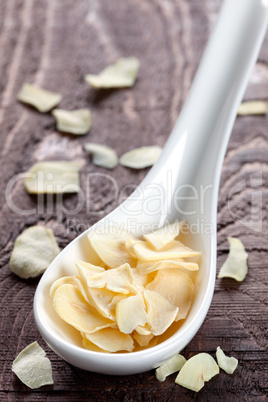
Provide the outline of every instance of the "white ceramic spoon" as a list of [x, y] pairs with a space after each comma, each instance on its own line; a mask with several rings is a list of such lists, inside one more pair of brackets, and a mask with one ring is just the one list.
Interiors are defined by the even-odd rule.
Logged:
[[221, 9], [220, 16], [204, 54], [188, 98], [160, 158], [136, 191], [118, 208], [101, 221], [97, 225], [118, 225], [139, 235], [159, 225], [179, 219], [186, 219], [189, 223], [192, 233], [189, 237], [189, 244], [203, 253], [200, 275], [196, 286], [197, 290], [189, 315], [179, 330], [172, 336], [157, 346], [141, 351], [130, 353], [106, 354], [83, 349], [75, 331], [59, 319], [53, 308], [49, 293], [50, 286], [59, 277], [77, 274], [74, 264], [75, 259], [90, 260], [90, 252], [87, 235], [96, 225], [89, 229], [68, 245], [53, 262], [43, 275], [37, 288], [34, 301], [34, 314], [37, 326], [43, 338], [56, 353], [71, 364], [87, 370], [108, 374], [132, 374], [148, 370], [183, 349], [197, 332], [206, 316], [213, 295], [216, 271], [216, 223], [218, 190], [222, 163], [235, 117], [250, 74], [258, 54], [267, 28], [268, 14], [266, 0], [225, 0]]

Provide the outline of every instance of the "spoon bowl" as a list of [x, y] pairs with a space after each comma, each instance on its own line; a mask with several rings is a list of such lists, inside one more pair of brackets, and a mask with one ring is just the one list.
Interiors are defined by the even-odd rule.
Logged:
[[[105, 374], [121, 375], [138, 373], [154, 368], [183, 349], [198, 331], [205, 318], [213, 296], [216, 272], [216, 225], [218, 192], [222, 163], [237, 110], [266, 31], [268, 18], [267, 2], [263, 0], [224, 0], [218, 21], [206, 49], [187, 100], [176, 124], [158, 161], [137, 189], [126, 201], [110, 214], [71, 242], [57, 257], [43, 275], [37, 288], [34, 300], [34, 315], [37, 326], [43, 338], [54, 352], [71, 364], [83, 369]], [[138, 236], [179, 219], [188, 221], [189, 233], [185, 235], [185, 244], [202, 252], [202, 259], [195, 285], [195, 293], [192, 305], [186, 320], [173, 331], [168, 333], [168, 338], [156, 346], [135, 352], [109, 354], [84, 349], [78, 332], [60, 319], [54, 310], [49, 293], [50, 288], [54, 281], [64, 276], [77, 274], [73, 261], [80, 260], [94, 262], [94, 253], [89, 244], [87, 235], [100, 227], [118, 226]]]

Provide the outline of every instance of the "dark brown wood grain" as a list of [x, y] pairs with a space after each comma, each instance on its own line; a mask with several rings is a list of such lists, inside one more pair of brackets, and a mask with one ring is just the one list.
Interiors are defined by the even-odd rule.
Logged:
[[[220, 6], [221, 0], [113, 0], [1, 0], [0, 5], [0, 138], [1, 142], [0, 247], [0, 318], [0, 401], [77, 401], [81, 400], [138, 402], [143, 401], [266, 401], [268, 392], [268, 289], [267, 198], [268, 122], [265, 117], [238, 117], [235, 124], [223, 166], [218, 209], [218, 269], [228, 254], [227, 236], [237, 236], [242, 240], [249, 254], [249, 271], [245, 281], [239, 284], [230, 279], [216, 280], [215, 294], [207, 318], [198, 333], [182, 353], [188, 358], [198, 352], [209, 352], [215, 357], [216, 346], [220, 345], [226, 353], [238, 358], [240, 364], [232, 377], [222, 372], [212, 380], [197, 394], [174, 384], [174, 374], [163, 383], [157, 381], [152, 371], [132, 376], [111, 377], [87, 372], [69, 365], [52, 352], [41, 338], [34, 323], [32, 305], [34, 293], [39, 279], [23, 280], [12, 274], [9, 268], [9, 259], [15, 239], [22, 230], [34, 224], [43, 224], [54, 229], [59, 245], [63, 248], [78, 234], [112, 210], [144, 177], [148, 170], [134, 171], [119, 166], [111, 172], [93, 165], [83, 150], [83, 144], [88, 141], [104, 143], [115, 148], [119, 155], [134, 147], [153, 144], [164, 145], [186, 97], [205, 45]], [[26, 171], [37, 161], [54, 159], [77, 160], [82, 164], [81, 179], [82, 191], [87, 192], [87, 201], [74, 216], [67, 212], [78, 206], [77, 194], [64, 197], [64, 212], [58, 199], [45, 199], [44, 207], [40, 209], [39, 200], [25, 192], [22, 180], [11, 181], [17, 175]], [[93, 126], [88, 136], [76, 138], [57, 133], [53, 117], [49, 114], [42, 114], [16, 101], [16, 96], [23, 82], [30, 82], [62, 94], [63, 98], [60, 106], [67, 109], [89, 107], [92, 112]], [[32, 391], [21, 383], [11, 371], [12, 362], [20, 350], [36, 339], [45, 350], [53, 365], [54, 385]], [[132, 89], [96, 92], [88, 87], [82, 76], [90, 72], [96, 73], [119, 57], [133, 55], [140, 59], [141, 66], [137, 82]], [[257, 64], [254, 69], [244, 99], [268, 99], [268, 37], [266, 36]], [[11, 209], [11, 201], [23, 210], [37, 209], [35, 213], [24, 215]], [[120, 195], [116, 195], [110, 177], [115, 181]], [[88, 182], [88, 173], [99, 173]], [[239, 183], [240, 189], [232, 193]]]

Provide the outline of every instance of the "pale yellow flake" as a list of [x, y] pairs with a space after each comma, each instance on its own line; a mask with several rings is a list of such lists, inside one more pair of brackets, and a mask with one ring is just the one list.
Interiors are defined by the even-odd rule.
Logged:
[[177, 354], [171, 358], [160, 365], [156, 370], [155, 374], [157, 379], [161, 382], [165, 381], [166, 377], [176, 372], [180, 371], [183, 366], [186, 362], [186, 361], [185, 357], [179, 354]]
[[120, 157], [119, 161], [121, 165], [134, 169], [142, 169], [154, 165], [160, 156], [162, 151], [162, 148], [158, 146], [144, 146], [132, 150], [126, 153]]
[[175, 321], [186, 318], [191, 305], [193, 294], [194, 289], [194, 285], [192, 279], [188, 275], [188, 274], [178, 269], [174, 269], [169, 269], [158, 271], [153, 281], [149, 283], [146, 287], [146, 289], [156, 292], [162, 296], [171, 304], [179, 308], [178, 314]]
[[43, 226], [32, 226], [25, 230], [24, 230], [22, 234], [18, 236], [15, 242], [13, 250], [11, 254], [10, 263], [10, 270], [22, 278], [36, 277], [43, 273], [48, 267], [60, 251], [52, 230]]
[[125, 351], [132, 352], [134, 348], [134, 343], [132, 338], [130, 335], [122, 333], [118, 329], [114, 328], [106, 328], [97, 332], [89, 334], [85, 334], [85, 336], [90, 342], [94, 344], [98, 347], [108, 352], [112, 352]]
[[33, 106], [40, 112], [44, 113], [49, 111], [59, 104], [62, 98], [60, 94], [48, 91], [35, 86], [35, 85], [24, 83], [17, 96], [17, 99], [22, 102], [29, 104]]
[[132, 271], [133, 279], [133, 285], [141, 290], [145, 287], [149, 280], [149, 275], [148, 275], [144, 272], [139, 272], [136, 268], [132, 268], [131, 271]]
[[56, 120], [57, 130], [59, 131], [73, 134], [78, 135], [83, 135], [88, 133], [90, 129], [91, 125], [91, 112], [87, 109], [79, 109], [70, 111], [61, 109], [53, 109], [52, 114]]
[[151, 331], [148, 324], [146, 324], [143, 326], [140, 325], [135, 328], [135, 331], [141, 335], [150, 335], [151, 333]]
[[53, 299], [56, 290], [62, 285], [69, 284], [76, 286], [77, 283], [76, 282], [77, 278], [74, 276], [68, 276], [60, 278], [53, 283], [50, 289], [50, 295]]
[[200, 353], [192, 357], [184, 364], [175, 380], [176, 383], [186, 388], [196, 392], [203, 388], [205, 382], [209, 381], [213, 377], [219, 373], [219, 368], [215, 361], [209, 354], [205, 353]]
[[233, 373], [236, 369], [238, 365], [238, 361], [236, 358], [232, 357], [227, 357], [221, 348], [218, 345], [216, 352], [216, 357], [219, 367], [224, 370], [227, 374], [233, 374]]
[[70, 284], [66, 284], [59, 287], [55, 292], [53, 300], [53, 305], [55, 310], [60, 317], [66, 322], [74, 327], [78, 330], [85, 333], [90, 333], [95, 332], [103, 328], [108, 327], [114, 324], [112, 321], [100, 315], [98, 311], [87, 303], [82, 296], [80, 292], [77, 288]]
[[171, 304], [163, 297], [158, 293], [153, 291], [147, 290], [144, 293], [144, 297], [148, 318], [148, 323], [152, 333], [155, 335], [160, 335], [166, 331], [174, 321], [178, 313], [178, 308]]
[[266, 115], [267, 113], [267, 102], [261, 101], [245, 101], [247, 102], [242, 102], [239, 107], [238, 110], [237, 114], [242, 116], [243, 115]]
[[84, 281], [76, 277], [75, 281], [76, 281], [75, 285], [80, 292], [84, 299], [93, 307], [104, 317], [109, 319], [115, 322], [115, 315], [110, 307], [110, 303], [111, 303], [114, 297], [115, 293], [110, 291], [105, 288], [98, 289], [90, 288], [86, 285], [84, 287]]
[[80, 275], [84, 277], [90, 276], [101, 273], [105, 272], [105, 270], [103, 267], [97, 266], [91, 263], [79, 260], [75, 260], [75, 265]]
[[159, 251], [154, 250], [145, 242], [138, 242], [132, 246], [131, 250], [136, 256], [138, 260], [145, 261], [153, 261], [169, 259], [179, 259], [188, 257], [192, 257], [199, 256], [200, 252], [195, 251], [183, 245], [180, 241], [174, 240]]
[[109, 169], [112, 169], [116, 167], [118, 163], [118, 158], [116, 153], [114, 149], [105, 145], [101, 144], [91, 143], [87, 143], [84, 145], [84, 149], [92, 154], [92, 160], [93, 164]]
[[70, 193], [75, 193], [79, 192], [80, 188], [79, 183], [79, 164], [75, 162], [63, 161], [47, 161], [45, 162], [41, 162], [34, 164], [31, 168], [26, 174], [25, 181], [24, 180], [25, 187], [28, 193], [33, 194], [40, 194], [45, 193], [49, 194]]
[[130, 57], [126, 58], [121, 58], [114, 64], [107, 67], [103, 70], [97, 75], [89, 74], [85, 76], [85, 79], [88, 84], [97, 89], [102, 88], [119, 88], [130, 87], [134, 85], [139, 68], [139, 60], [134, 57]]
[[171, 268], [185, 269], [191, 271], [195, 271], [199, 270], [199, 267], [197, 263], [191, 262], [186, 262], [182, 259], [175, 259], [171, 260], [162, 260], [154, 261], [140, 262], [138, 261], [136, 269], [138, 272], [144, 275], [157, 271], [164, 269]]
[[150, 233], [143, 235], [144, 240], [146, 240], [154, 249], [159, 250], [161, 249], [171, 242], [179, 235], [181, 227], [183, 226], [184, 222], [175, 221], [174, 223], [166, 225], [165, 226]]
[[105, 350], [98, 347], [98, 346], [91, 342], [86, 338], [86, 333], [85, 335], [82, 331], [81, 333], [82, 339], [82, 344], [84, 348], [89, 350], [104, 353], [110, 353]]
[[35, 389], [40, 387], [44, 385], [49, 385], [53, 384], [52, 371], [51, 362], [46, 356], [45, 352], [39, 345], [36, 341], [35, 341], [23, 349], [16, 358], [13, 362], [12, 366], [12, 370], [22, 382], [30, 388]]
[[232, 237], [228, 237], [228, 240], [230, 248], [229, 254], [226, 260], [220, 270], [217, 278], [222, 278], [229, 277], [234, 279], [240, 282], [244, 280], [246, 276], [248, 270], [247, 263], [247, 259], [248, 255], [244, 248], [242, 242], [237, 238]]
[[108, 290], [119, 293], [127, 294], [131, 291], [136, 291], [132, 284], [134, 279], [132, 273], [130, 266], [126, 263], [116, 268], [107, 270], [101, 273], [86, 277], [87, 283], [88, 288], [101, 288], [106, 287]]
[[135, 259], [130, 256], [125, 246], [125, 242], [120, 239], [121, 238], [116, 239], [116, 238], [112, 239], [108, 237], [90, 236], [89, 241], [91, 245], [95, 251], [106, 265], [111, 268], [115, 268], [127, 262], [131, 267], [135, 267], [136, 263]]
[[137, 332], [138, 331], [133, 331], [133, 336], [134, 340], [138, 343], [139, 346], [143, 347], [147, 347], [152, 339], [154, 338], [154, 334], [151, 333], [147, 335], [143, 335]]
[[141, 294], [136, 294], [138, 295], [128, 297], [118, 301], [116, 308], [116, 320], [119, 330], [124, 333], [127, 334], [131, 333], [137, 326], [143, 326], [148, 320], [148, 318], [145, 309], [145, 305]]

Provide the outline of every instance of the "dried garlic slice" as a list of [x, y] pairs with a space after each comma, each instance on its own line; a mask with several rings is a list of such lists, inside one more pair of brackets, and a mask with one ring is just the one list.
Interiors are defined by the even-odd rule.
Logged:
[[125, 351], [132, 352], [134, 348], [133, 338], [129, 335], [121, 332], [115, 328], [106, 328], [97, 332], [89, 334], [85, 334], [85, 336], [90, 342], [94, 344], [98, 347], [106, 351], [111, 352]]
[[87, 143], [84, 145], [84, 149], [88, 152], [92, 153], [92, 160], [93, 164], [109, 169], [112, 169], [116, 167], [118, 163], [118, 158], [116, 153], [115, 150], [108, 146], [94, 143]]
[[183, 366], [186, 362], [186, 361], [185, 357], [179, 354], [177, 354], [159, 366], [156, 370], [155, 374], [157, 379], [162, 382], [165, 381], [166, 377], [176, 372], [180, 371]]
[[153, 291], [147, 290], [144, 293], [144, 298], [146, 306], [148, 317], [148, 323], [152, 333], [157, 336], [165, 332], [168, 327], [173, 323], [178, 313], [178, 308], [172, 305], [163, 297], [158, 293]]
[[85, 80], [88, 84], [97, 89], [102, 88], [119, 88], [130, 87], [134, 85], [138, 73], [139, 67], [139, 60], [134, 57], [129, 57], [127, 58], [121, 58], [114, 64], [107, 67], [103, 70], [97, 75], [89, 74], [85, 76]]
[[52, 369], [50, 360], [46, 357], [46, 353], [39, 345], [36, 341], [35, 341], [23, 349], [16, 358], [13, 362], [12, 366], [12, 370], [22, 382], [30, 388], [35, 389], [40, 387], [44, 385], [50, 385], [54, 383], [52, 376]]
[[134, 277], [133, 279], [132, 271], [128, 263], [126, 263], [116, 268], [107, 270], [101, 273], [86, 277], [87, 283], [88, 288], [102, 288], [106, 287], [109, 290], [118, 293], [128, 294], [136, 288], [132, 285]]
[[73, 134], [78, 135], [83, 135], [88, 133], [90, 129], [91, 125], [91, 112], [87, 109], [79, 109], [71, 111], [60, 109], [53, 109], [52, 114], [56, 120], [57, 130], [59, 131]]
[[53, 283], [50, 289], [50, 297], [54, 297], [55, 292], [61, 285], [70, 284], [74, 286], [76, 286], [77, 282], [77, 278], [73, 276], [68, 276], [60, 278]]
[[109, 353], [109, 352], [105, 350], [98, 347], [98, 346], [91, 342], [86, 338], [86, 333], [85, 335], [82, 331], [81, 333], [82, 337], [82, 343], [84, 348], [93, 351], [105, 353]]
[[215, 361], [209, 354], [205, 353], [200, 353], [192, 357], [184, 364], [174, 382], [188, 389], [198, 392], [204, 386], [204, 382], [206, 382], [219, 373], [219, 368]]
[[145, 310], [145, 305], [141, 294], [136, 294], [138, 295], [128, 297], [121, 300], [117, 303], [116, 310], [116, 320], [119, 330], [124, 333], [127, 334], [131, 333], [137, 326], [142, 326], [147, 323], [148, 319], [147, 314]]
[[10, 268], [12, 272], [22, 278], [36, 277], [43, 273], [50, 264], [59, 253], [60, 251], [52, 230], [41, 226], [32, 226], [25, 230], [16, 239], [10, 260]]
[[105, 288], [97, 289], [92, 288], [88, 288], [87, 285], [84, 285], [84, 281], [80, 280], [77, 278], [74, 280], [76, 281], [75, 285], [85, 300], [87, 302], [99, 312], [102, 316], [111, 320], [115, 322], [115, 313], [110, 306], [113, 300], [115, 293], [110, 291]]
[[170, 268], [177, 268], [181, 269], [182, 268], [191, 271], [195, 271], [199, 270], [199, 267], [197, 263], [191, 262], [186, 262], [182, 259], [173, 259], [171, 260], [162, 260], [156, 261], [140, 262], [138, 261], [136, 269], [137, 269], [137, 271], [144, 275], [147, 274], [160, 270]]
[[140, 326], [140, 325], [135, 328], [135, 331], [141, 335], [151, 335], [151, 331], [148, 324], [143, 325], [145, 326]]
[[166, 269], [164, 270], [158, 271], [153, 281], [149, 283], [146, 287], [146, 289], [153, 291], [157, 293], [163, 297], [171, 304], [179, 308], [178, 314], [175, 321], [186, 318], [191, 305], [193, 294], [194, 289], [194, 285], [192, 279], [186, 273], [181, 270], [175, 269]]
[[25, 83], [20, 90], [16, 98], [21, 102], [29, 104], [35, 107], [39, 111], [44, 113], [49, 111], [59, 104], [62, 98], [60, 94], [48, 91], [37, 87], [31, 84]]
[[267, 102], [261, 101], [248, 101], [240, 104], [237, 114], [242, 116], [243, 115], [266, 115], [267, 113]]
[[99, 289], [90, 288], [87, 281], [87, 277], [97, 274], [105, 272], [105, 269], [100, 267], [95, 266], [89, 263], [86, 263], [82, 261], [76, 261], [75, 264], [79, 272], [79, 276], [76, 280], [76, 285], [78, 289], [79, 289], [85, 300], [89, 302], [92, 306], [96, 308], [99, 313], [103, 316], [112, 320], [115, 320], [115, 315], [112, 310], [109, 306], [113, 299], [115, 294], [105, 288]]
[[143, 237], [154, 249], [159, 250], [161, 249], [171, 242], [179, 235], [181, 227], [183, 226], [184, 222], [179, 222], [177, 221], [172, 224], [165, 225], [165, 226], [148, 234], [143, 235]]
[[159, 251], [154, 250], [150, 248], [146, 242], [139, 241], [133, 244], [132, 248], [132, 252], [135, 253], [137, 259], [148, 262], [148, 261], [165, 260], [170, 259], [174, 259], [199, 256], [200, 252], [195, 251], [183, 245], [181, 242], [174, 240], [174, 241], [165, 246], [164, 248]]
[[90, 236], [89, 239], [90, 244], [101, 259], [108, 267], [112, 268], [116, 268], [124, 264], [124, 263], [128, 263], [130, 266], [134, 267], [136, 266], [136, 262], [129, 254], [126, 249], [124, 242], [119, 239], [111, 239], [107, 237], [103, 237], [103, 238], [95, 236]]
[[102, 349], [98, 347], [98, 346], [91, 342], [86, 338], [86, 335], [81, 332], [82, 338], [82, 344], [85, 349], [92, 350], [93, 352], [110, 353], [106, 350]]
[[137, 331], [133, 331], [133, 333], [132, 335], [134, 339], [139, 345], [139, 346], [144, 347], [148, 346], [150, 342], [153, 338], [155, 338], [154, 334], [151, 333], [147, 335], [143, 335], [138, 333]]
[[117, 304], [119, 301], [124, 299], [128, 297], [130, 295], [126, 295], [121, 293], [122, 294], [117, 294], [113, 297], [112, 301], [108, 304], [107, 308], [108, 308], [115, 320], [116, 314], [116, 308]]
[[53, 306], [58, 315], [66, 322], [74, 327], [78, 330], [85, 333], [91, 333], [110, 326], [114, 324], [112, 321], [106, 318], [99, 314], [97, 310], [92, 307], [85, 301], [80, 292], [77, 288], [70, 284], [64, 284], [58, 288], [55, 292], [53, 300]]
[[134, 169], [141, 169], [152, 166], [158, 159], [162, 151], [162, 148], [158, 146], [144, 146], [132, 150], [126, 153], [121, 156], [119, 161], [121, 165]]
[[238, 361], [236, 358], [232, 357], [227, 357], [220, 347], [218, 345], [216, 352], [216, 356], [219, 367], [224, 370], [227, 374], [233, 374], [233, 373], [236, 369], [238, 365]]
[[105, 272], [105, 269], [102, 267], [94, 265], [90, 263], [79, 260], [77, 260], [76, 262], [75, 260], [75, 265], [78, 271], [80, 276], [83, 277], [91, 276], [97, 274]]
[[79, 183], [79, 164], [75, 162], [63, 161], [49, 161], [45, 162], [41, 162], [34, 164], [28, 172], [24, 182], [27, 192], [31, 194], [40, 194], [45, 193], [49, 194], [70, 193], [75, 193], [79, 192], [80, 188]]
[[146, 273], [142, 272], [140, 272], [135, 268], [130, 269], [132, 270], [133, 280], [133, 284], [136, 288], [143, 289], [149, 281], [150, 280], [150, 276]]
[[229, 254], [226, 260], [220, 270], [217, 278], [223, 278], [227, 277], [232, 278], [238, 281], [243, 281], [245, 278], [248, 270], [247, 263], [247, 259], [248, 255], [244, 248], [242, 242], [237, 238], [232, 237], [228, 237], [228, 240], [230, 248]]
[[125, 243], [125, 247], [128, 252], [130, 255], [132, 257], [136, 259], [137, 257], [137, 256], [133, 247], [134, 245], [139, 244], [143, 244], [145, 243], [141, 240], [132, 239], [128, 239]]

